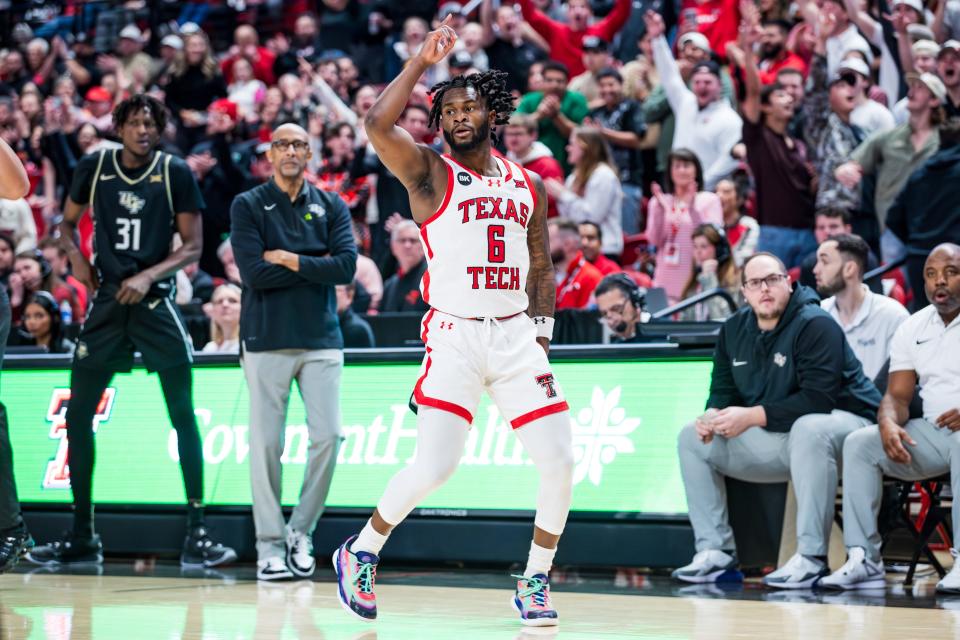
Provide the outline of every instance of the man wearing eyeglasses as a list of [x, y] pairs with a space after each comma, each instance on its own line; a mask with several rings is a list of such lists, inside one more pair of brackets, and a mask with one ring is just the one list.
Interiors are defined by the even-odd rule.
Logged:
[[[316, 567], [312, 551], [312, 534], [328, 495], [340, 442], [339, 386], [343, 363], [343, 341], [337, 315], [335, 285], [351, 283], [355, 273], [357, 256], [349, 211], [340, 196], [323, 191], [304, 181], [304, 172], [311, 155], [307, 132], [297, 125], [285, 124], [275, 129], [267, 156], [274, 170], [269, 181], [236, 197], [231, 209], [232, 231], [230, 239], [243, 284], [240, 330], [242, 365], [250, 392], [250, 464], [259, 579], [268, 580], [310, 576]], [[285, 440], [285, 418], [291, 383], [295, 378], [305, 405], [309, 445], [300, 500], [286, 524], [280, 504], [281, 461]]]
[[697, 553], [690, 564], [675, 571], [673, 577], [687, 582], [702, 583], [740, 579], [733, 533], [728, 522], [724, 475], [751, 482], [776, 483], [792, 480], [797, 499], [797, 552], [783, 567], [763, 578], [770, 588], [808, 589], [829, 572], [826, 559], [838, 478], [838, 464], [846, 435], [874, 421], [881, 394], [866, 376], [837, 323], [820, 307], [817, 293], [801, 285], [792, 290], [783, 263], [770, 253], [757, 253], [745, 262], [742, 274], [742, 291], [747, 304], [727, 320], [719, 334], [706, 413], [681, 431], [678, 448], [690, 519], [694, 529]]

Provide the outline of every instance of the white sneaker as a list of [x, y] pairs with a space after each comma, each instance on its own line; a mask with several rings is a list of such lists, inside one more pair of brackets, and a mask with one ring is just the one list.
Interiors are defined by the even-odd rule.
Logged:
[[696, 554], [690, 564], [677, 569], [671, 574], [673, 578], [690, 583], [710, 583], [720, 581], [742, 581], [743, 577], [737, 568], [737, 561], [735, 557], [720, 550], [704, 550]]
[[313, 548], [311, 536], [294, 530], [288, 527], [286, 541], [287, 550], [286, 557], [286, 563], [290, 570], [296, 575], [300, 577], [308, 577], [313, 574], [316, 566], [316, 562], [313, 553]]
[[827, 576], [830, 572], [826, 564], [814, 558], [796, 553], [780, 568], [764, 577], [762, 582], [769, 587], [784, 589], [811, 589], [820, 578]]
[[866, 557], [865, 550], [861, 547], [851, 547], [848, 552], [848, 560], [842, 567], [832, 574], [819, 580], [819, 586], [828, 589], [877, 589], [886, 587], [885, 572], [882, 562], [873, 562]]
[[955, 549], [950, 549], [950, 552], [954, 559], [954, 564], [950, 571], [936, 584], [936, 591], [940, 593], [960, 593], [960, 553]]
[[264, 560], [259, 560], [257, 564], [257, 579], [267, 581], [288, 579], [293, 578], [293, 574], [287, 566], [283, 558], [277, 557], [272, 557]]

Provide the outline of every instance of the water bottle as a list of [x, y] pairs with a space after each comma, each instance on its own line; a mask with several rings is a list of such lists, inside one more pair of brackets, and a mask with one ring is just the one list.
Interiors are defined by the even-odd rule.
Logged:
[[69, 301], [65, 300], [60, 303], [60, 311], [62, 323], [63, 327], [72, 324], [72, 308]]

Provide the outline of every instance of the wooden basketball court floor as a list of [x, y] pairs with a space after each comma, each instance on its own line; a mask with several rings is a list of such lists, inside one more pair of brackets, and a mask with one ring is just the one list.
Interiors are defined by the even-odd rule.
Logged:
[[960, 597], [934, 596], [932, 579], [922, 581], [908, 593], [892, 580], [885, 591], [865, 593], [770, 592], [751, 580], [741, 586], [681, 586], [664, 577], [652, 577], [625, 570], [587, 576], [574, 572], [555, 572], [553, 594], [562, 618], [559, 629], [529, 629], [521, 627], [509, 605], [511, 582], [507, 572], [460, 570], [382, 571], [378, 577], [379, 620], [371, 624], [355, 620], [342, 610], [336, 598], [332, 572], [322, 563], [314, 579], [272, 584], [257, 583], [252, 567], [185, 573], [178, 566], [129, 561], [108, 564], [99, 571], [87, 568], [58, 573], [21, 564], [12, 574], [0, 576], [0, 640], [78, 640], [95, 639], [176, 640], [308, 639], [327, 640], [463, 640], [561, 638], [565, 640], [586, 639], [645, 638], [666, 640], [775, 638], [906, 640], [960, 639]]

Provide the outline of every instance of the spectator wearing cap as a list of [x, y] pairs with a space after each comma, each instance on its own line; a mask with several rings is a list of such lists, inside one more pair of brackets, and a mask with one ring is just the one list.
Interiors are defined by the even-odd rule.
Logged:
[[904, 256], [903, 247], [895, 235], [886, 230], [886, 219], [888, 211], [911, 175], [936, 153], [940, 145], [939, 127], [945, 120], [943, 105], [946, 98], [946, 89], [940, 79], [932, 73], [909, 73], [907, 77], [909, 84], [908, 101], [909, 121], [889, 131], [878, 133], [870, 137], [855, 149], [849, 160], [835, 169], [836, 179], [852, 190], [868, 176], [863, 188], [873, 191], [865, 200], [871, 200], [876, 217], [876, 227], [881, 234], [881, 252], [885, 264]]
[[489, 70], [489, 59], [483, 47], [484, 37], [484, 31], [482, 26], [476, 22], [468, 22], [463, 28], [458, 31], [459, 40], [455, 44], [454, 51], [461, 50], [467, 52], [471, 57], [471, 63], [473, 68], [480, 72]]
[[[538, 133], [537, 120], [528, 114], [513, 114], [504, 130], [503, 137], [508, 159], [519, 164], [525, 169], [537, 173], [543, 180], [552, 179], [562, 181], [564, 177], [563, 169], [553, 155], [549, 148], [537, 139]], [[548, 195], [548, 218], [553, 218], [558, 216], [555, 199]]]
[[[853, 211], [857, 210], [860, 204], [859, 190], [848, 189], [834, 177], [834, 170], [849, 158], [850, 154], [864, 138], [862, 132], [850, 122], [851, 114], [856, 105], [856, 86], [859, 81], [856, 74], [849, 70], [829, 76], [826, 52], [829, 35], [828, 30], [821, 30], [815, 41], [815, 48], [810, 70], [809, 87], [802, 107], [806, 124], [805, 133], [808, 152], [818, 177], [816, 208], [837, 207]], [[824, 6], [824, 10], [835, 5], [829, 0]]]
[[101, 132], [108, 133], [114, 131], [112, 115], [113, 106], [112, 97], [108, 91], [100, 86], [94, 86], [86, 91], [84, 105], [77, 117], [78, 123], [89, 123], [93, 125]]
[[590, 107], [595, 108], [601, 105], [603, 101], [599, 99], [599, 89], [598, 74], [603, 70], [612, 67], [613, 59], [609, 52], [609, 44], [598, 36], [592, 36], [583, 37], [583, 54], [582, 59], [585, 71], [570, 80], [569, 89], [582, 94], [587, 100]]
[[159, 58], [155, 59], [152, 69], [150, 80], [147, 85], [157, 85], [164, 88], [168, 83], [170, 78], [170, 70], [179, 52], [183, 51], [183, 40], [177, 34], [168, 34], [162, 38], [159, 49]]
[[[855, 0], [844, 0], [847, 12], [852, 22], [873, 46], [880, 50], [878, 88], [874, 88], [874, 93], [881, 91], [891, 100], [904, 92], [906, 88], [903, 84], [902, 73], [912, 69], [910, 44], [915, 40], [925, 37], [933, 40], [933, 35], [923, 23], [925, 18], [922, 0], [893, 0], [887, 4], [892, 5], [891, 16], [885, 15], [878, 20]], [[854, 51], [860, 54], [869, 67], [872, 67], [873, 55], [870, 47], [854, 39], [841, 54], [841, 58], [845, 59]], [[919, 28], [929, 35], [916, 35]]]
[[587, 36], [597, 36], [610, 43], [626, 22], [631, 12], [631, 0], [616, 0], [610, 13], [602, 19], [594, 22], [593, 10], [588, 0], [570, 0], [567, 4], [567, 24], [551, 19], [535, 6], [532, 0], [520, 0], [519, 4], [524, 18], [548, 43], [550, 58], [564, 64], [573, 76], [579, 75], [585, 71], [583, 60], [583, 39]]
[[763, 86], [771, 85], [777, 82], [779, 72], [785, 69], [795, 69], [805, 77], [807, 73], [807, 64], [800, 56], [787, 48], [786, 44], [790, 29], [790, 24], [783, 20], [765, 20], [762, 24], [762, 35], [760, 41], [758, 68], [760, 81]]
[[[481, 42], [487, 55], [490, 67], [504, 71], [507, 75], [507, 89], [521, 95], [527, 92], [527, 77], [530, 67], [534, 62], [547, 59], [546, 53], [527, 33], [537, 35], [523, 21], [519, 12], [513, 4], [503, 3], [494, 11], [493, 0], [482, 0], [480, 7], [480, 22], [482, 29], [482, 37]], [[541, 39], [536, 35], [537, 42]]]
[[586, 99], [581, 94], [568, 90], [569, 71], [562, 63], [552, 60], [544, 63], [542, 74], [542, 90], [529, 93], [523, 96], [517, 107], [517, 113], [532, 114], [538, 122], [539, 132], [539, 140], [549, 148], [566, 173], [571, 169], [567, 161], [566, 144], [569, 136], [575, 126], [580, 124], [589, 111]]
[[184, 36], [184, 49], [177, 54], [171, 69], [171, 77], [165, 92], [166, 104], [176, 120], [178, 128], [178, 145], [183, 149], [191, 149], [202, 138], [205, 128], [207, 107], [216, 99], [225, 97], [227, 93], [226, 83], [213, 57], [208, 38], [204, 32], [200, 31]]
[[629, 235], [638, 233], [642, 227], [640, 212], [644, 169], [641, 149], [645, 140], [647, 128], [643, 106], [638, 100], [624, 97], [623, 79], [618, 71], [608, 67], [597, 74], [601, 104], [591, 111], [586, 124], [598, 127], [606, 142], [610, 145], [615, 165], [619, 173], [623, 197], [621, 217], [623, 233]]
[[288, 40], [285, 34], [279, 32], [273, 41], [278, 54], [273, 65], [273, 72], [275, 77], [280, 77], [287, 73], [295, 73], [299, 67], [299, 62], [301, 58], [314, 63], [322, 52], [319, 28], [316, 17], [309, 13], [298, 16], [295, 22], [292, 38]]
[[950, 242], [960, 244], [960, 209], [957, 205], [960, 200], [960, 120], [953, 118], [940, 128], [940, 149], [911, 175], [887, 214], [887, 226], [906, 246], [908, 279], [914, 292], [914, 311], [927, 305], [928, 301], [923, 296], [924, 259], [940, 242]]
[[855, 106], [850, 116], [852, 124], [859, 128], [864, 136], [893, 129], [895, 125], [893, 114], [885, 106], [867, 96], [867, 91], [871, 84], [870, 69], [864, 61], [857, 57], [847, 57], [839, 64], [838, 75], [842, 76], [850, 71], [855, 75], [854, 94]]
[[704, 187], [711, 191], [720, 179], [730, 174], [737, 165], [737, 161], [730, 153], [741, 138], [742, 120], [722, 95], [722, 87], [719, 68], [712, 60], [699, 63], [692, 69], [692, 90], [686, 86], [664, 35], [664, 23], [662, 17], [652, 12], [646, 14], [648, 32], [653, 39], [653, 55], [669, 104], [676, 117], [676, 125], [672, 145], [672, 149], [689, 148], [697, 155], [703, 168]]
[[[934, 40], [921, 39], [911, 44], [911, 52], [913, 64], [913, 72], [920, 74], [926, 73], [937, 74], [937, 58], [941, 47]], [[901, 125], [907, 122], [909, 118], [909, 111], [908, 106], [909, 96], [905, 96], [894, 105], [891, 110], [897, 125]]]
[[814, 212], [815, 176], [809, 167], [805, 144], [788, 134], [788, 126], [800, 106], [780, 82], [762, 87], [753, 46], [757, 32], [744, 28], [745, 34], [740, 46], [728, 49], [742, 59], [745, 79], [745, 96], [740, 108], [743, 118], [742, 137], [746, 148], [747, 160], [756, 185], [757, 217], [761, 226], [758, 250], [773, 253], [790, 268], [798, 264], [802, 256], [816, 248], [812, 232]]
[[237, 60], [242, 57], [247, 59], [253, 67], [255, 77], [261, 80], [268, 86], [275, 84], [276, 80], [273, 69], [276, 56], [270, 49], [259, 45], [259, 37], [255, 28], [250, 25], [239, 25], [234, 32], [234, 43], [229, 50], [229, 54], [220, 64], [220, 68], [227, 83], [233, 82], [232, 66]]
[[447, 59], [449, 75], [451, 78], [470, 74], [479, 71], [473, 65], [473, 58], [468, 51], [462, 49], [452, 53]]
[[947, 98], [944, 103], [946, 114], [948, 118], [960, 117], [960, 40], [948, 40], [942, 44], [938, 55], [937, 64], [938, 75], [942, 80], [947, 91]]
[[[118, 65], [125, 78], [138, 81], [143, 84], [150, 78], [154, 60], [144, 51], [145, 46], [149, 40], [149, 31], [143, 32], [134, 24], [128, 24], [120, 31], [116, 45], [116, 52], [119, 57]], [[105, 70], [101, 62], [102, 71], [117, 71], [117, 67], [109, 64]]]
[[459, 35], [467, 23], [467, 18], [462, 4], [455, 1], [449, 1], [440, 4], [437, 13], [437, 24], [441, 23], [449, 16], [450, 20], [449, 26], [455, 30]]

